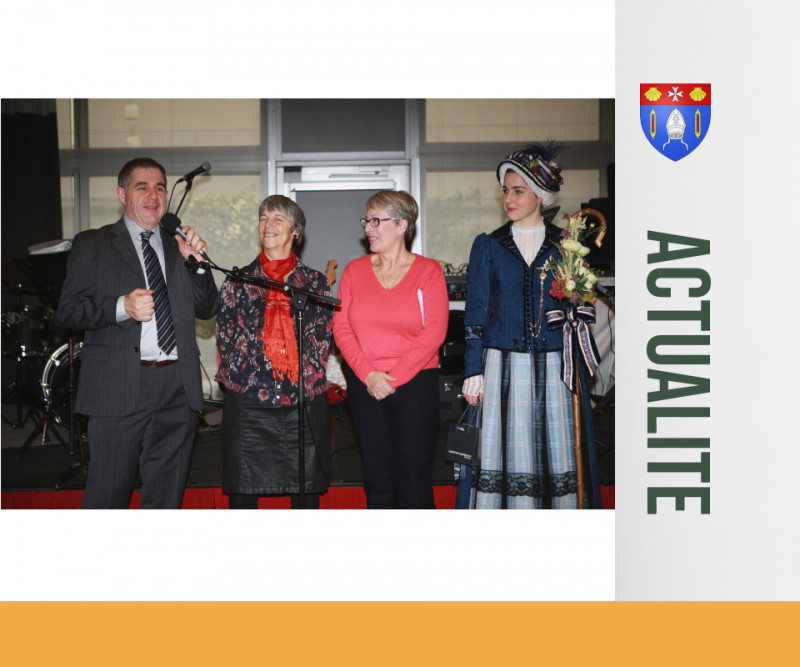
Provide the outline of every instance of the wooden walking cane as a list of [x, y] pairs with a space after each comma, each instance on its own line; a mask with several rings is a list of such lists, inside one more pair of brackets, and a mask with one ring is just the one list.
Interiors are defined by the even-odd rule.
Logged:
[[[576, 380], [576, 390], [572, 395], [573, 419], [574, 447], [576, 466], [578, 509], [584, 509], [584, 484], [582, 451], [581, 447], [582, 441], [581, 414], [581, 388], [579, 358], [579, 346], [575, 345], [575, 352], [574, 367], [577, 375]], [[570, 218], [594, 216], [600, 221], [598, 233], [594, 241], [595, 245], [599, 248], [606, 233], [607, 224], [604, 216], [600, 211], [590, 208], [584, 208], [573, 214]]]

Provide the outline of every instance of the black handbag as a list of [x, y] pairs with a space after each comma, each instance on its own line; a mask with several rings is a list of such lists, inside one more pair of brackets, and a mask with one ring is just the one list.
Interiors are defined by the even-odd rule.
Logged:
[[457, 423], [451, 423], [445, 450], [445, 460], [470, 466], [475, 466], [479, 463], [478, 459], [481, 429], [480, 425], [481, 421], [482, 405], [475, 406], [468, 406]]

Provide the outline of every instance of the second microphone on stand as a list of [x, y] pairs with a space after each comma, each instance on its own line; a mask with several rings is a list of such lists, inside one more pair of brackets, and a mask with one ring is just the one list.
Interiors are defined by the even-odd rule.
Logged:
[[211, 167], [210, 163], [204, 161], [201, 165], [190, 172], [177, 181], [176, 184], [183, 182], [191, 182], [196, 176], [206, 172], [210, 171]]

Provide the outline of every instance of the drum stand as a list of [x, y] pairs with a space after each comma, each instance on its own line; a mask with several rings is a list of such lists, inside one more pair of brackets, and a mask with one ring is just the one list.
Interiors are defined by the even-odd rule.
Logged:
[[[25, 452], [38, 436], [41, 436], [40, 444], [44, 445], [47, 439], [48, 427], [51, 422], [55, 421], [55, 412], [52, 400], [47, 399], [45, 409], [41, 419], [37, 419], [35, 414], [34, 417], [35, 427], [18, 452], [15, 458], [18, 460]], [[51, 431], [62, 446], [66, 446], [66, 442], [57, 430], [51, 428]], [[33, 409], [27, 414], [31, 414], [34, 410]]]
[[[15, 332], [14, 340], [16, 353], [16, 367], [15, 378], [7, 387], [7, 393], [1, 398], [4, 404], [9, 402], [10, 397], [15, 395], [16, 411], [16, 419], [14, 423], [3, 415], [2, 419], [14, 429], [22, 428], [34, 412], [36, 405], [23, 414], [27, 388], [25, 381], [25, 361], [30, 358], [25, 353], [21, 328], [24, 324], [18, 321], [10, 323]], [[14, 288], [16, 296], [18, 310], [22, 308], [22, 283], [17, 283]]]
[[16, 357], [16, 369], [15, 378], [7, 387], [8, 392], [3, 396], [2, 403], [10, 402], [10, 397], [15, 395], [16, 411], [16, 418], [13, 422], [4, 415], [1, 418], [14, 429], [22, 428], [37, 408], [35, 405], [29, 408], [27, 412], [24, 412], [26, 386], [25, 385], [25, 370], [24, 365], [27, 358], [19, 350]]
[[[74, 408], [76, 388], [74, 368], [75, 348], [74, 336], [70, 335], [68, 365], [69, 363], [69, 400], [68, 404], [69, 410], [69, 438], [70, 442], [69, 451], [70, 455], [73, 459], [73, 463], [58, 479], [55, 485], [57, 489], [65, 486], [79, 471], [86, 476], [88, 472], [87, 460], [83, 444], [83, 435], [79, 421], [75, 419]], [[78, 443], [79, 460], [75, 461], [75, 444], [76, 438]]]
[[70, 335], [68, 364], [69, 374], [68, 394], [69, 432], [69, 446], [57, 428], [59, 423], [57, 419], [56, 406], [57, 396], [51, 391], [47, 396], [44, 412], [41, 419], [37, 420], [36, 426], [16, 455], [16, 459], [20, 458], [34, 441], [39, 438], [42, 445], [46, 444], [48, 436], [48, 430], [68, 452], [70, 457], [74, 459], [76, 452], [75, 440], [78, 441], [79, 460], [73, 462], [70, 466], [58, 479], [55, 483], [55, 488], [60, 488], [64, 486], [79, 472], [86, 473], [87, 466], [83, 443], [83, 435], [79, 424], [74, 415], [74, 402], [76, 385], [74, 375], [74, 338]]

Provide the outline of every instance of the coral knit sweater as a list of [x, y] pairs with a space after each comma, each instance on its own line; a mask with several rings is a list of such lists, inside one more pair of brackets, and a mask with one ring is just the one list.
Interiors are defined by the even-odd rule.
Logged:
[[448, 324], [449, 306], [444, 274], [438, 262], [418, 255], [402, 280], [390, 290], [386, 290], [376, 276], [371, 263], [371, 254], [350, 262], [343, 271], [337, 297], [341, 300], [341, 309], [334, 314], [334, 339], [345, 360], [359, 379], [364, 382], [368, 374], [374, 370], [386, 372], [397, 379], [390, 385], [397, 387], [408, 382], [422, 370], [438, 368], [438, 350], [445, 340]]

